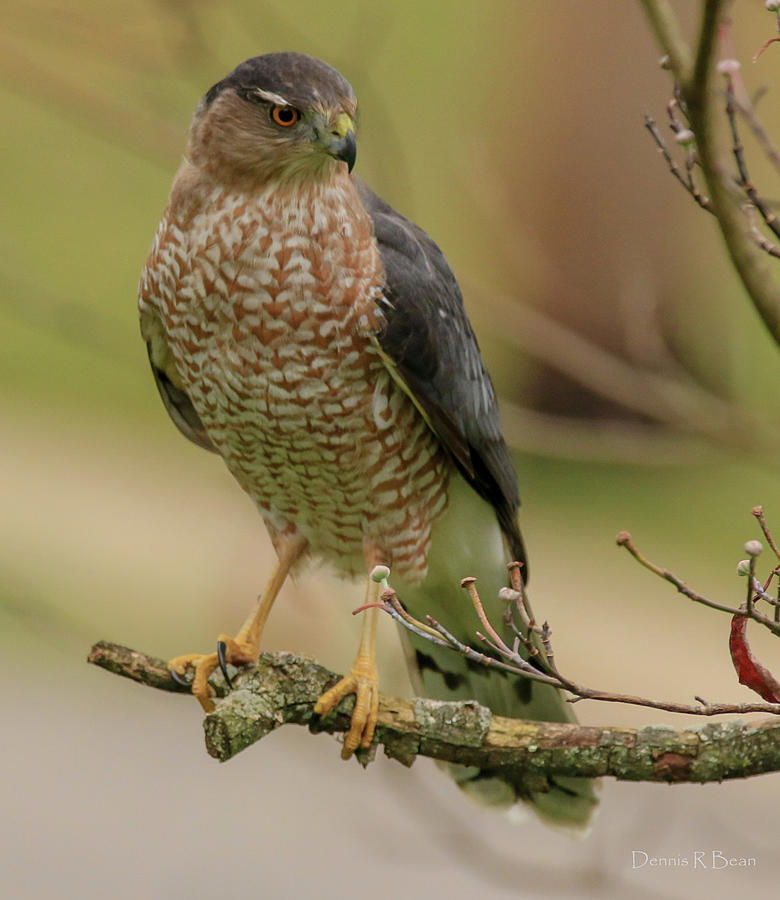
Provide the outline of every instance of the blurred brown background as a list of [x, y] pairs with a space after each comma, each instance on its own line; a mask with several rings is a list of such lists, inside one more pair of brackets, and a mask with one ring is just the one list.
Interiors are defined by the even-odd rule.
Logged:
[[[779, 533], [777, 356], [726, 261], [715, 225], [672, 181], [642, 125], [645, 109], [663, 123], [670, 86], [637, 5], [626, 2], [404, 0], [157, 2], [6, 0], [0, 39], [2, 206], [0, 229], [0, 644], [5, 707], [0, 745], [0, 883], [11, 898], [207, 898], [242, 893], [275, 897], [626, 897], [771, 896], [780, 871], [774, 850], [780, 782], [773, 776], [709, 787], [605, 784], [603, 810], [588, 840], [577, 844], [532, 822], [519, 827], [474, 808], [425, 760], [409, 771], [383, 759], [364, 772], [340, 761], [334, 741], [286, 728], [221, 768], [204, 754], [196, 702], [139, 688], [83, 664], [90, 643], [105, 637], [166, 657], [211, 645], [217, 632], [238, 626], [265, 577], [271, 551], [259, 518], [219, 462], [183, 440], [167, 420], [150, 376], [135, 313], [135, 285], [180, 156], [191, 111], [202, 93], [244, 57], [293, 48], [325, 58], [352, 80], [362, 104], [358, 170], [381, 195], [433, 234], [454, 266], [502, 400], [507, 434], [517, 452], [536, 607], [552, 620], [560, 665], [585, 685], [670, 699], [749, 700], [727, 658], [728, 618], [685, 601], [614, 548], [614, 533], [627, 527], [645, 552], [715, 599], [737, 604], [744, 588], [734, 573], [746, 539], [758, 536], [749, 509], [762, 502]], [[350, 615], [361, 589], [317, 572], [283, 594], [266, 633], [266, 646], [308, 652], [337, 670], [349, 665], [358, 627]], [[774, 86], [759, 112], [778, 135], [779, 51], [749, 62], [775, 25], [758, 0], [738, 0], [732, 38], [749, 87]], [[654, 856], [690, 856], [695, 850], [758, 858], [752, 870], [630, 869], [632, 849]], [[599, 724], [687, 724], [680, 716], [583, 702], [580, 719]], [[390, 621], [384, 624], [383, 689], [409, 692]], [[772, 198], [773, 179], [751, 146], [752, 175]], [[777, 647], [756, 634], [754, 647], [771, 666]]]

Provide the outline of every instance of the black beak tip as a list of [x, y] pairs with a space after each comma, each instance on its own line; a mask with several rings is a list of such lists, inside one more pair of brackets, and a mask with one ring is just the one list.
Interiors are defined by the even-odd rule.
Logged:
[[355, 134], [350, 131], [347, 135], [336, 144], [334, 148], [335, 152], [334, 154], [336, 158], [346, 163], [350, 173], [353, 169], [356, 161], [357, 149]]

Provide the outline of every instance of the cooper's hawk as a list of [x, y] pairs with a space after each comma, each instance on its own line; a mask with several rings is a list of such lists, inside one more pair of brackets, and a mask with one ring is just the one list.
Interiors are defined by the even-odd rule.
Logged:
[[[379, 563], [391, 567], [394, 585], [414, 616], [432, 614], [468, 644], [474, 631], [473, 613], [457, 585], [464, 574], [478, 576], [486, 598], [495, 592], [508, 555], [522, 561], [524, 550], [516, 516], [519, 503], [514, 469], [501, 434], [495, 396], [464, 310], [459, 287], [441, 251], [421, 229], [394, 211], [354, 175], [356, 97], [349, 83], [327, 64], [297, 53], [276, 53], [248, 59], [206, 93], [195, 111], [186, 152], [140, 281], [141, 328], [159, 391], [174, 424], [195, 443], [219, 454], [260, 511], [280, 560], [263, 595], [235, 639], [222, 635], [220, 651], [234, 665], [256, 662], [264, 623], [285, 577], [308, 555], [327, 561], [345, 576], [365, 575]], [[410, 660], [420, 690], [440, 699], [475, 698], [502, 715], [571, 722], [569, 708], [554, 689], [467, 664], [463, 658], [411, 637]], [[497, 805], [528, 799], [545, 818], [574, 826], [586, 823], [594, 804], [590, 784], [560, 777], [546, 793], [531, 791], [521, 775], [460, 768], [452, 771], [462, 787]], [[377, 672], [374, 657], [375, 608], [365, 613], [360, 648], [350, 674], [320, 700], [317, 711], [326, 715], [347, 693], [357, 693], [355, 711], [342, 755], [370, 745], [376, 720]], [[206, 709], [214, 707], [206, 680], [220, 660], [215, 654], [179, 656], [169, 664], [178, 673], [194, 668], [193, 691]]]

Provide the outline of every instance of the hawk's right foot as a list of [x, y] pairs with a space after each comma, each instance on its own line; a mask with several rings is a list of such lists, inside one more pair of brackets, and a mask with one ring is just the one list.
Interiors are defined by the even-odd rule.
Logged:
[[214, 712], [213, 692], [207, 680], [217, 667], [221, 668], [228, 685], [232, 686], [226, 668], [228, 663], [238, 667], [256, 664], [264, 626], [274, 601], [290, 570], [306, 549], [306, 541], [298, 536], [281, 543], [279, 549], [279, 559], [272, 573], [265, 591], [261, 595], [254, 610], [248, 617], [235, 638], [223, 634], [218, 637], [217, 652], [203, 655], [195, 653], [178, 656], [168, 662], [168, 668], [175, 680], [181, 682], [188, 670], [192, 670], [194, 674], [191, 685], [192, 692], [207, 713]]
[[191, 684], [191, 692], [198, 700], [206, 713], [214, 712], [213, 692], [208, 682], [209, 677], [220, 666], [228, 684], [232, 686], [225, 667], [229, 663], [236, 666], [252, 665], [258, 660], [259, 648], [251, 643], [220, 634], [218, 641], [218, 651], [210, 654], [191, 653], [178, 656], [168, 662], [167, 666], [174, 680], [183, 683], [188, 670], [195, 672]]

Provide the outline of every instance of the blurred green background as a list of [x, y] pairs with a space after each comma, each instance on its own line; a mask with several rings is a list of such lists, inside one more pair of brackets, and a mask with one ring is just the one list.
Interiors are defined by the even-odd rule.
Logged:
[[[749, 509], [761, 502], [779, 531], [777, 349], [765, 335], [727, 262], [715, 225], [673, 182], [642, 126], [645, 109], [663, 123], [670, 87], [637, 5], [628, 2], [384, 0], [335, 2], [51, 2], [5, 2], [0, 40], [0, 193], [0, 644], [6, 704], [0, 753], [0, 870], [8, 897], [205, 897], [242, 890], [278, 897], [441, 896], [721, 897], [743, 888], [761, 897], [779, 873], [771, 837], [779, 795], [775, 777], [701, 788], [605, 784], [603, 810], [588, 841], [578, 845], [533, 823], [518, 827], [472, 807], [424, 760], [408, 772], [382, 759], [364, 773], [339, 761], [336, 743], [286, 729], [222, 768], [204, 755], [196, 703], [135, 687], [85, 667], [89, 644], [104, 637], [165, 657], [211, 646], [216, 633], [237, 627], [265, 577], [272, 553], [258, 516], [218, 461], [179, 437], [159, 402], [136, 326], [135, 285], [182, 152], [190, 113], [203, 92], [242, 59], [270, 50], [295, 49], [327, 59], [352, 81], [361, 102], [358, 171], [382, 196], [433, 234], [454, 267], [502, 401], [506, 432], [517, 454], [536, 605], [553, 624], [559, 662], [568, 674], [593, 687], [670, 699], [750, 700], [730, 668], [727, 617], [689, 604], [614, 548], [614, 533], [627, 527], [646, 553], [716, 600], [738, 604], [744, 587], [734, 574], [745, 540], [758, 535]], [[266, 646], [310, 653], [337, 670], [349, 665], [359, 627], [349, 615], [362, 589], [314, 571], [286, 589], [266, 631]], [[772, 47], [756, 66], [748, 62], [775, 27], [761, 3], [738, 0], [730, 37], [750, 90], [768, 83], [774, 90], [759, 108], [769, 132], [780, 134], [780, 59]], [[755, 871], [631, 870], [631, 849], [663, 857], [721, 848], [726, 855], [759, 857]], [[577, 714], [590, 724], [686, 724], [686, 719], [640, 709], [582, 703]], [[386, 622], [381, 660], [385, 691], [409, 692], [393, 629]], [[767, 197], [776, 197], [776, 180], [750, 141], [751, 174]], [[753, 646], [771, 667], [777, 648], [756, 633]]]

